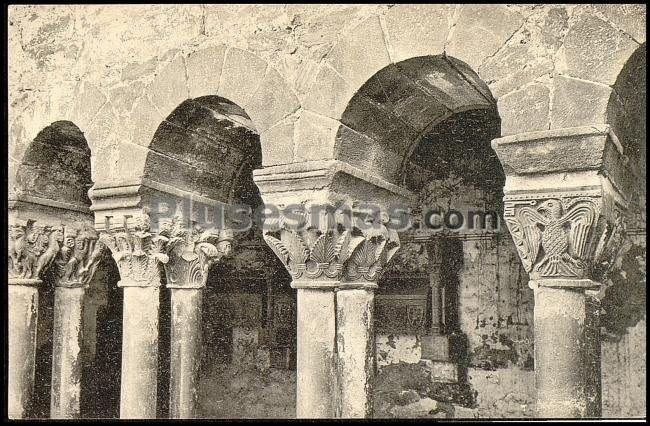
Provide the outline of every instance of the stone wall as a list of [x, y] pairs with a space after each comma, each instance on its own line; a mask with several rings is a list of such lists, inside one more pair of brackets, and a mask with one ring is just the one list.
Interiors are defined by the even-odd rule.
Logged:
[[[240, 5], [16, 6], [9, 8], [9, 143], [10, 186], [30, 144], [43, 129], [59, 120], [70, 121], [82, 131], [91, 151], [92, 182], [117, 186], [143, 177], [154, 132], [175, 108], [188, 98], [207, 94], [224, 96], [245, 110], [260, 135], [264, 166], [333, 157], [340, 114], [360, 87], [380, 69], [415, 56], [446, 54], [465, 62], [489, 88], [497, 103], [502, 135], [608, 122], [611, 110], [626, 103], [612, 90], [626, 61], [645, 44], [645, 5], [380, 5]], [[504, 238], [484, 249], [485, 240], [464, 242], [458, 290], [458, 331], [466, 338], [468, 382], [477, 393], [475, 403], [483, 415], [528, 415], [532, 385], [531, 356], [532, 297], [508, 239]], [[613, 332], [616, 337], [603, 343], [603, 408], [608, 416], [633, 415], [643, 408], [645, 361], [630, 354], [645, 353], [644, 317]], [[417, 338], [381, 335], [377, 344], [398, 364], [417, 360]], [[442, 412], [458, 418], [461, 406]]]
[[[57, 120], [70, 120], [82, 130], [92, 150], [93, 182], [140, 177], [148, 146], [159, 123], [186, 98], [217, 93], [244, 108], [261, 134], [265, 165], [333, 157], [338, 116], [354, 93], [374, 74], [391, 63], [418, 56], [447, 54], [468, 64], [488, 86], [497, 101], [503, 135], [605, 122], [613, 84], [628, 58], [645, 42], [645, 5], [256, 5], [12, 6], [9, 10], [9, 107], [11, 175], [30, 142], [43, 128]], [[234, 49], [222, 62], [228, 46]], [[305, 140], [315, 146], [306, 149]]]

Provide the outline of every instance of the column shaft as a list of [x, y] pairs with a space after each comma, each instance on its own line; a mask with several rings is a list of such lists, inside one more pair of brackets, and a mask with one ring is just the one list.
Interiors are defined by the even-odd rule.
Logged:
[[155, 286], [141, 287], [123, 286], [123, 328], [121, 386], [120, 418], [156, 418], [157, 392], [159, 298], [159, 288]]
[[334, 363], [336, 331], [335, 318], [335, 294], [333, 289], [315, 289], [297, 288], [297, 352], [296, 417], [301, 418], [333, 418], [335, 414], [336, 376]]
[[170, 387], [170, 418], [192, 419], [196, 417], [198, 377], [202, 349], [201, 326], [202, 288], [171, 288], [171, 344]]
[[573, 418], [585, 417], [587, 405], [586, 385], [588, 373], [584, 355], [585, 345], [585, 295], [583, 289], [540, 287], [535, 289], [534, 325], [535, 339], [535, 371], [537, 398], [537, 412], [539, 417], [558, 418], [556, 417]]
[[56, 287], [55, 292], [53, 324], [52, 370], [51, 385], [51, 399], [50, 414], [51, 418], [62, 419], [78, 418], [80, 413], [82, 362], [82, 353], [83, 337], [82, 322], [84, 295], [85, 289], [81, 287], [70, 288], [66, 287]]
[[431, 311], [432, 315], [431, 330], [431, 334], [441, 334], [443, 331], [443, 304], [441, 292], [440, 279], [440, 273], [432, 273], [430, 277], [431, 281]]
[[83, 308], [83, 352], [82, 350], [83, 361], [85, 365], [91, 365], [96, 356], [97, 338], [97, 318], [99, 307], [97, 302], [88, 297], [85, 297]]
[[35, 369], [36, 334], [37, 330], [38, 308], [39, 296], [36, 279], [33, 285], [8, 285], [8, 323], [8, 417], [14, 419], [21, 419], [27, 416], [33, 400], [33, 393]]
[[340, 394], [338, 416], [342, 418], [363, 418], [372, 416], [372, 399], [375, 353], [373, 318], [374, 308], [374, 289], [340, 289], [336, 294], [337, 312], [337, 363]]

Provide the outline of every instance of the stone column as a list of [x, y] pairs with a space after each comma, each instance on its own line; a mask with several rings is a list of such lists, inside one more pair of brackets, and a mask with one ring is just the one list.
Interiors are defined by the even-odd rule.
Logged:
[[336, 409], [336, 372], [335, 368], [336, 356], [335, 342], [336, 338], [336, 324], [335, 289], [339, 281], [324, 281], [294, 280], [291, 287], [297, 290], [297, 317], [296, 418], [334, 418]]
[[164, 266], [168, 287], [171, 293], [171, 317], [170, 396], [170, 418], [183, 419], [191, 419], [196, 417], [198, 382], [198, 374], [202, 352], [201, 317], [203, 290], [206, 284], [210, 267], [222, 257], [229, 254], [231, 250], [232, 233], [218, 230], [205, 231], [197, 225], [186, 226], [181, 215], [161, 223], [160, 235], [167, 239], [166, 250], [168, 259]]
[[442, 290], [443, 286], [441, 274], [442, 264], [442, 242], [439, 238], [427, 244], [427, 252], [429, 256], [429, 275], [431, 290], [431, 334], [436, 335], [443, 334], [444, 328], [444, 306], [442, 296]]
[[372, 416], [372, 393], [375, 368], [374, 301], [374, 292], [377, 287], [376, 283], [370, 282], [361, 282], [353, 284], [343, 283], [336, 292], [337, 370], [339, 379], [340, 397], [340, 407], [339, 418], [363, 418]]
[[160, 269], [158, 264], [167, 262], [168, 256], [164, 253], [165, 237], [151, 235], [149, 227], [149, 216], [144, 212], [134, 217], [124, 215], [122, 224], [114, 230], [108, 218], [104, 232], [100, 233], [99, 241], [109, 248], [117, 264], [120, 275], [118, 286], [123, 288], [123, 316], [120, 418], [156, 418], [157, 400], [158, 340]]
[[83, 359], [83, 308], [85, 291], [100, 259], [102, 246], [96, 246], [97, 235], [93, 228], [88, 226], [70, 226], [65, 228], [64, 245], [54, 260], [55, 282], [55, 294], [53, 319], [51, 395], [50, 418], [65, 419], [78, 418], [80, 414], [81, 382]]
[[586, 291], [599, 288], [621, 245], [623, 229], [623, 213], [627, 206], [626, 196], [628, 185], [624, 168], [626, 160], [616, 137], [607, 126], [590, 127], [538, 132], [494, 140], [493, 145], [506, 171], [504, 218], [524, 266], [530, 277], [530, 286], [535, 292], [535, 367], [538, 415], [542, 417], [587, 417], [594, 414], [593, 401], [599, 399], [599, 385], [592, 377], [593, 352], [599, 346], [598, 337], [589, 331], [590, 311]]
[[399, 244], [396, 232], [387, 230], [383, 224], [363, 230], [327, 224], [317, 228], [304, 226], [302, 230], [286, 229], [265, 233], [265, 240], [283, 262], [294, 278], [292, 285], [297, 291], [297, 418], [369, 417], [372, 412], [371, 400], [374, 369], [374, 334], [373, 327], [374, 291], [379, 271], [398, 249]]
[[21, 419], [27, 416], [32, 404], [35, 368], [36, 331], [38, 316], [38, 302], [39, 298], [38, 287], [43, 281], [36, 279], [29, 279], [9, 278], [8, 301], [9, 306], [8, 315], [9, 324], [8, 331], [8, 416], [12, 419]]
[[21, 419], [27, 417], [33, 401], [36, 341], [39, 296], [38, 289], [42, 282], [40, 275], [47, 270], [60, 249], [60, 245], [63, 239], [63, 233], [61, 228], [35, 226], [32, 220], [10, 224], [10, 229], [8, 265], [9, 271], [8, 290], [8, 417], [14, 419]]

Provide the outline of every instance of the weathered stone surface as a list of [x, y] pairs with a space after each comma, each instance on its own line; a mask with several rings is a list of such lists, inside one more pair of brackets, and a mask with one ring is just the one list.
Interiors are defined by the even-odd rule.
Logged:
[[550, 117], [550, 128], [576, 127], [596, 123], [601, 123], [605, 122], [607, 105], [611, 95], [611, 88], [600, 84], [584, 81], [561, 75], [556, 75], [553, 79], [553, 99]]
[[299, 119], [295, 122], [295, 136], [294, 161], [303, 161], [333, 158], [334, 152], [334, 143], [336, 134], [340, 125], [340, 122], [312, 112], [308, 110], [301, 110]]
[[186, 70], [183, 56], [178, 54], [158, 73], [149, 86], [146, 91], [149, 98], [162, 115], [165, 116], [172, 112], [177, 106], [189, 97], [187, 82]]
[[625, 34], [619, 31], [609, 23], [598, 18], [591, 14], [585, 13], [577, 17], [571, 22], [569, 30], [564, 40], [563, 51], [563, 61], [558, 62], [558, 71], [582, 79], [613, 85], [622, 67], [633, 52], [638, 48], [639, 44]]
[[447, 54], [465, 62], [476, 70], [486, 58], [494, 54], [523, 23], [523, 16], [502, 5], [462, 5], [456, 13], [455, 21], [451, 30], [445, 50]]
[[333, 68], [347, 81], [355, 87], [359, 87], [369, 78], [378, 71], [390, 63], [383, 32], [378, 15], [368, 19], [353, 29], [336, 44], [326, 58]]
[[[159, 304], [159, 287], [124, 287], [123, 328], [121, 380], [120, 418], [156, 418], [157, 383], [158, 369], [158, 326]], [[122, 284], [126, 284], [127, 279], [122, 276]]]
[[188, 54], [185, 59], [187, 74], [187, 82], [189, 90], [189, 97], [194, 98], [204, 96], [217, 94], [218, 92], [224, 58], [227, 48], [224, 44], [215, 46], [209, 47]]
[[634, 38], [638, 42], [643, 44], [646, 40], [646, 4], [596, 4], [591, 6], [601, 13], [618, 28], [622, 30]]
[[396, 63], [412, 57], [430, 55], [438, 55], [442, 53], [449, 32], [451, 19], [457, 5], [435, 4], [397, 4], [390, 8], [383, 18], [387, 29], [386, 37], [389, 51], [392, 62]]
[[[333, 381], [335, 370], [334, 364], [336, 331], [335, 316], [335, 295], [333, 291], [327, 291], [308, 289], [298, 289], [297, 302], [299, 308], [297, 314], [297, 382], [296, 389], [301, 398], [297, 398], [296, 407], [296, 415], [299, 419], [303, 417], [316, 418], [330, 418], [334, 417], [335, 401], [337, 393]], [[321, 318], [318, 322], [310, 321], [313, 317]]]
[[[385, 150], [370, 139], [345, 127], [339, 133], [337, 120], [356, 90], [335, 72], [324, 81], [320, 64], [333, 47], [352, 43], [356, 60], [386, 42], [393, 61], [439, 52], [450, 30], [447, 53], [469, 63], [476, 70], [481, 61], [480, 73], [494, 93], [514, 109], [501, 117], [504, 129], [531, 130], [545, 122], [520, 91], [530, 88], [546, 104], [547, 93], [541, 86], [551, 87], [552, 128], [620, 122], [625, 114], [635, 121], [645, 111], [629, 100], [642, 89], [638, 82], [618, 87], [619, 98], [610, 97], [607, 86], [633, 45], [627, 35], [641, 43], [645, 40], [645, 5], [585, 5], [581, 6], [545, 5], [506, 6], [450, 5], [266, 5], [11, 6], [9, 28], [9, 121], [10, 183], [24, 152], [37, 134], [55, 120], [70, 120], [84, 132], [92, 151], [92, 181], [120, 185], [143, 174], [148, 145], [166, 113], [158, 110], [158, 101], [145, 103], [141, 93], [173, 59], [185, 54], [190, 97], [217, 94], [225, 47], [213, 46], [216, 41], [251, 53], [277, 70], [282, 91], [294, 91], [300, 100], [312, 89], [310, 101], [320, 115], [304, 110], [277, 122], [262, 135], [262, 148], [268, 164], [333, 158], [337, 141], [349, 137], [350, 145], [341, 150], [346, 160], [364, 170], [351, 182], [360, 198], [367, 189], [365, 179], [375, 173], [402, 184], [404, 176], [399, 176], [400, 149]], [[486, 368], [512, 363], [525, 364], [530, 353], [531, 299], [517, 261], [499, 260], [468, 243], [463, 246], [467, 268], [462, 274], [460, 327], [467, 336], [472, 359]], [[603, 397], [609, 412], [627, 416], [642, 412], [646, 403], [637, 397], [644, 391], [640, 361], [631, 359], [641, 350], [642, 333], [634, 328], [631, 339], [611, 344], [603, 367], [603, 377], [611, 377]], [[228, 89], [255, 97], [263, 122], [286, 114], [263, 108], [270, 103], [261, 98], [266, 66], [240, 67]], [[499, 369], [503, 389], [513, 391], [490, 402], [480, 416], [528, 416], [529, 408], [519, 410], [518, 405], [529, 405], [517, 385], [502, 379], [507, 372], [530, 376], [511, 367]], [[281, 391], [289, 402], [295, 397], [291, 387], [259, 386], [248, 376], [251, 403], [240, 403], [253, 417], [288, 412], [251, 396], [258, 391], [265, 395]], [[425, 124], [427, 102], [399, 95], [389, 100], [397, 119]], [[627, 123], [619, 138], [629, 154], [643, 162], [644, 152], [628, 150], [627, 141], [637, 137]], [[215, 413], [237, 413], [235, 402], [220, 403], [206, 396]], [[377, 32], [354, 30], [378, 22], [386, 30], [385, 39], [376, 36]], [[500, 393], [497, 386], [475, 387], [481, 398]], [[217, 185], [214, 180], [188, 179], [195, 186]], [[359, 63], [354, 75], [375, 72], [364, 63]], [[583, 79], [608, 78], [604, 85], [591, 84]], [[303, 185], [305, 199], [314, 193], [310, 184]], [[197, 157], [188, 163], [199, 162], [203, 173], [208, 162]], [[204, 153], [208, 148], [188, 145], [187, 150]], [[558, 54], [570, 21], [572, 32]], [[462, 72], [480, 90], [477, 78]], [[603, 49], [616, 41], [621, 43], [600, 55]], [[286, 183], [286, 189], [296, 189], [299, 184]], [[454, 408], [430, 416], [446, 416]], [[645, 66], [640, 66], [632, 73], [645, 73]], [[166, 96], [166, 82], [157, 93]], [[603, 112], [609, 98], [609, 115]]]
[[528, 175], [569, 172], [577, 170], [598, 170], [607, 169], [609, 177], [616, 182], [621, 173], [616, 170], [626, 164], [607, 127], [603, 125], [599, 127], [591, 126], [558, 130], [550, 130], [495, 139], [492, 146], [497, 152], [503, 165], [506, 176], [514, 174]]
[[299, 105], [298, 101], [292, 90], [287, 85], [277, 70], [269, 67], [259, 87], [248, 104], [246, 110], [251, 117], [255, 117], [254, 122], [256, 130], [261, 133], [298, 109]]
[[[221, 78], [219, 85], [219, 96], [223, 97], [245, 109], [248, 105], [252, 95], [260, 85], [264, 77], [267, 67], [267, 63], [262, 59], [251, 53], [244, 50], [234, 48], [230, 48], [226, 51], [222, 69]], [[251, 117], [254, 121], [256, 117]]]
[[72, 112], [71, 117], [72, 121], [83, 130], [86, 130], [94, 120], [102, 107], [106, 103], [107, 99], [104, 93], [91, 83], [85, 82], [81, 84], [80, 83], [78, 97], [79, 101], [75, 106]]
[[534, 131], [545, 130], [549, 128], [550, 91], [545, 85], [534, 83], [519, 90], [510, 93], [498, 99], [498, 108], [502, 121], [502, 135], [507, 135]]
[[[534, 372], [517, 369], [499, 369], [495, 371], [487, 371], [470, 367], [467, 372], [468, 380], [472, 387], [477, 390], [477, 401], [478, 409], [477, 416], [482, 418], [515, 417], [533, 417], [535, 408], [534, 399], [535, 395]], [[464, 411], [456, 407], [457, 417]]]
[[566, 33], [568, 17], [566, 9], [559, 7], [545, 10], [528, 18], [527, 22], [516, 32], [496, 54], [488, 58], [479, 69], [480, 76], [486, 81], [495, 96], [499, 97], [519, 88], [540, 76], [552, 73], [554, 69], [554, 56], [562, 41], [562, 36]]
[[421, 358], [421, 349], [418, 341], [415, 336], [399, 335], [378, 335], [376, 338], [377, 352], [377, 364], [380, 366], [393, 364], [397, 364], [401, 362], [412, 363], [418, 363]]
[[293, 120], [288, 120], [277, 124], [260, 135], [260, 142], [263, 149], [262, 160], [263, 166], [287, 164], [292, 162], [295, 154], [293, 141], [294, 129], [294, 124]]
[[325, 116], [336, 119], [340, 118], [347, 106], [348, 102], [356, 91], [355, 87], [338, 74], [330, 65], [323, 63], [310, 89], [303, 102], [303, 108], [313, 111]]
[[60, 419], [71, 419], [80, 417], [82, 359], [82, 308], [84, 297], [84, 288], [71, 288], [57, 287], [55, 297], [53, 334], [52, 376], [51, 405], [51, 418]]
[[[161, 122], [167, 117], [164, 112], [158, 109], [148, 98], [143, 96], [137, 100], [133, 106], [133, 110], [128, 122], [131, 138], [125, 141], [145, 147], [150, 145], [153, 137]], [[170, 109], [169, 113], [173, 112]]]
[[[115, 126], [117, 119], [113, 111], [112, 105], [109, 103], [105, 103], [97, 113], [91, 124], [84, 131], [84, 135], [90, 146], [94, 148], [108, 145], [111, 134]], [[93, 168], [93, 174], [95, 171]]]
[[38, 314], [38, 290], [37, 286], [10, 285], [8, 290], [9, 314], [8, 340], [9, 346], [8, 364], [15, 367], [9, 369], [8, 380], [8, 417], [14, 419], [21, 419], [29, 415], [28, 411], [31, 407], [33, 399], [36, 341]]
[[536, 407], [538, 415], [545, 417], [585, 417], [587, 408], [586, 391], [586, 378], [589, 373], [580, 352], [584, 344], [585, 299], [584, 292], [552, 288], [538, 288], [535, 295], [535, 355], [537, 400]]
[[369, 417], [372, 413], [372, 388], [374, 376], [374, 354], [375, 350], [373, 327], [374, 290], [355, 289], [337, 291], [336, 296], [337, 356], [336, 360], [338, 379], [337, 385], [340, 389], [340, 415], [344, 418], [360, 418]]

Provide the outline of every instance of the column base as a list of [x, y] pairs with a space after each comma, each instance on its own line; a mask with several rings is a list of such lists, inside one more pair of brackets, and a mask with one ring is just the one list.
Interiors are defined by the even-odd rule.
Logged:
[[459, 371], [458, 364], [450, 360], [450, 336], [441, 334], [433, 334], [420, 337], [421, 347], [421, 359], [420, 364], [424, 366], [426, 370], [430, 372], [432, 380], [436, 382], [451, 383], [458, 383]]
[[425, 335], [420, 337], [422, 357], [424, 359], [435, 361], [450, 361], [450, 344], [448, 335], [438, 334], [432, 334], [430, 335]]
[[448, 383], [458, 383], [459, 371], [458, 363], [446, 361], [435, 361], [427, 359], [421, 359], [419, 363], [421, 365], [428, 371], [431, 376], [431, 380], [435, 382]]

